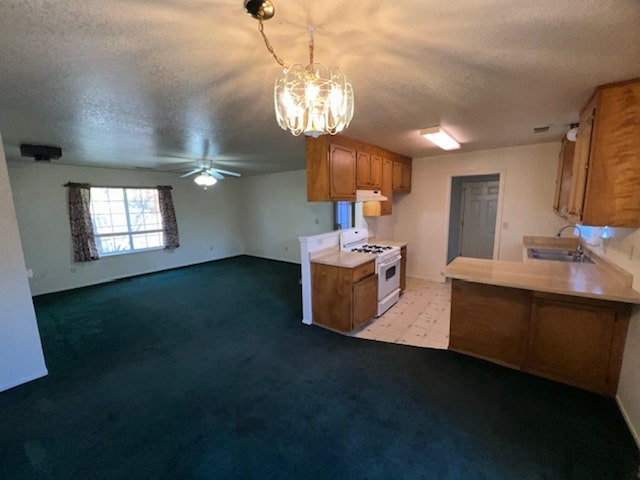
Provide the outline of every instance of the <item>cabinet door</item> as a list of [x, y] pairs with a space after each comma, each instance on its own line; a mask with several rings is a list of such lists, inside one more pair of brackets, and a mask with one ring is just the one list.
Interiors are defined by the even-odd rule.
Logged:
[[590, 147], [589, 168], [582, 217], [584, 224], [593, 225], [636, 228], [640, 227], [640, 80], [606, 87], [599, 89]]
[[353, 321], [352, 330], [357, 328], [375, 316], [377, 312], [377, 295], [378, 275], [371, 275], [363, 279], [353, 285]]
[[536, 299], [533, 304], [529, 346], [526, 369], [531, 372], [580, 387], [606, 393], [609, 380], [610, 363], [616, 313], [611, 309], [546, 299]]
[[383, 160], [382, 179], [382, 185], [381, 192], [383, 196], [387, 197], [388, 200], [381, 202], [381, 215], [390, 215], [392, 212], [392, 200], [393, 190], [392, 186], [393, 178], [393, 172], [394, 164], [392, 160], [384, 158]]
[[400, 286], [401, 294], [405, 290], [406, 286], [406, 274], [407, 254], [407, 246], [401, 248], [400, 281]]
[[370, 174], [371, 181], [371, 186], [375, 189], [382, 189], [382, 178], [383, 158], [378, 155], [371, 155], [371, 176]]
[[362, 152], [357, 152], [357, 160], [356, 173], [357, 177], [356, 182], [358, 188], [371, 188], [371, 158], [369, 154]]
[[330, 144], [329, 161], [330, 187], [330, 196], [332, 200], [337, 200], [352, 201], [355, 199], [356, 187], [356, 158], [355, 151], [351, 149], [337, 145]]
[[529, 324], [531, 296], [528, 291], [467, 282], [454, 279], [452, 285], [450, 340], [450, 349], [475, 356], [514, 368], [520, 369], [526, 355], [527, 335]]
[[412, 167], [410, 163], [403, 163], [402, 170], [402, 190], [405, 192], [411, 192], [411, 183]]
[[589, 164], [595, 109], [589, 108], [582, 117], [578, 130], [572, 175], [572, 184], [568, 212], [568, 217], [577, 223], [581, 223], [584, 205], [586, 187]]
[[403, 177], [402, 172], [403, 168], [403, 164], [397, 161], [393, 161], [393, 182], [392, 186], [394, 191], [402, 191], [402, 179]]
[[350, 269], [321, 264], [311, 262], [311, 271], [312, 313], [314, 323], [342, 332], [349, 332], [351, 328], [352, 292], [351, 273]]
[[572, 177], [575, 149], [576, 142], [571, 142], [565, 138], [562, 142], [561, 152], [560, 150], [558, 172], [556, 182], [556, 190], [554, 204], [554, 210], [561, 216], [566, 218], [569, 207], [569, 199], [572, 181]]

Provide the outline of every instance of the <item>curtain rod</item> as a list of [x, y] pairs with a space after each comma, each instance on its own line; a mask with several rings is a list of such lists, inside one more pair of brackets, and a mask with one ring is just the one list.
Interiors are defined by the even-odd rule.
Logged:
[[161, 187], [165, 187], [172, 190], [174, 188], [169, 185], [159, 185], [146, 187], [144, 186], [135, 186], [113, 185], [93, 185], [88, 183], [74, 182], [68, 182], [62, 186], [67, 187], [74, 185], [81, 185], [90, 187], [95, 188], [113, 188], [136, 189], [157, 189]]

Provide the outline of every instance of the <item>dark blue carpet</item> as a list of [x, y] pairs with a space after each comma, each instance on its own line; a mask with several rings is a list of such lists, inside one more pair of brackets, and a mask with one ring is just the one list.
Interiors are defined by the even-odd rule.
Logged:
[[613, 400], [450, 352], [373, 342], [345, 337], [318, 328], [301, 325], [299, 266], [248, 257], [229, 259], [36, 298], [35, 305], [50, 376], [0, 394], [0, 478], [93, 479], [139, 479], [143, 478], [216, 479], [635, 479], [640, 456]]

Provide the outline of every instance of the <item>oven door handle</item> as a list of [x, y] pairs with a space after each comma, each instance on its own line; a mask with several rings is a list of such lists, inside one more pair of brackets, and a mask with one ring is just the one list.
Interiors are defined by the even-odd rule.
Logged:
[[399, 262], [401, 259], [401, 257], [398, 257], [393, 259], [379, 265], [379, 268], [384, 268], [392, 265], [395, 263]]

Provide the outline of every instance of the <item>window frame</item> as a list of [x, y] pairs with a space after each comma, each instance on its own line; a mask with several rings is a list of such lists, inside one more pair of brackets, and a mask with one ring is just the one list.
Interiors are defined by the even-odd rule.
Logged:
[[[122, 191], [127, 231], [122, 231], [98, 234], [95, 218], [97, 214], [94, 213], [93, 195], [91, 195], [90, 208], [90, 214], [99, 257], [109, 257], [156, 250], [161, 250], [165, 248], [164, 229], [163, 219], [159, 207], [159, 196], [158, 189], [153, 187], [92, 186], [91, 185], [90, 190], [99, 189], [118, 190]], [[158, 229], [135, 231], [132, 230], [129, 205], [129, 199], [127, 194], [127, 190], [150, 190], [154, 192], [158, 206], [158, 214], [160, 222], [160, 228]], [[129, 250], [117, 250], [109, 252], [102, 252], [100, 239], [112, 237], [126, 237], [128, 238]], [[135, 248], [134, 237], [137, 234], [151, 234], [154, 233], [160, 233], [161, 245], [157, 246], [142, 248]], [[113, 224], [110, 228], [114, 229]]]

